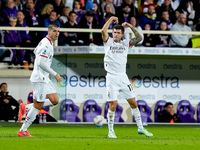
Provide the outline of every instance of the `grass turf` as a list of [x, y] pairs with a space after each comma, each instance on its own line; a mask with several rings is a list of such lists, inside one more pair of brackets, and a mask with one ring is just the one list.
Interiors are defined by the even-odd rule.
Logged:
[[137, 134], [137, 128], [135, 124], [120, 124], [115, 125], [115, 132], [118, 138], [116, 139], [108, 139], [107, 136], [108, 130], [106, 124], [101, 128], [96, 128], [95, 125], [89, 124], [34, 124], [29, 128], [29, 132], [35, 137], [31, 138], [23, 137], [18, 137], [17, 133], [22, 123], [6, 122], [0, 122], [0, 150], [25, 150], [23, 149], [32, 150], [30, 149], [39, 150], [58, 149], [66, 150], [64, 149], [73, 150], [89, 150], [87, 149], [96, 150], [102, 150], [106, 149], [113, 150], [117, 149], [122, 150], [134, 150], [138, 149], [143, 150], [169, 150], [173, 149], [178, 150], [178, 149], [185, 150], [185, 149], [190, 150], [190, 149], [194, 150], [199, 149], [200, 145], [200, 126], [198, 125], [148, 125], [147, 129], [155, 135], [149, 138], [142, 135]]

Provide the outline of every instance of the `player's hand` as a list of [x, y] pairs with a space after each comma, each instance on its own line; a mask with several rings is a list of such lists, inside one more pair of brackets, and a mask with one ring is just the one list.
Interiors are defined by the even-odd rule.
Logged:
[[57, 82], [61, 82], [62, 80], [62, 79], [58, 73], [57, 75], [56, 73], [55, 78], [57, 81]]
[[123, 25], [121, 26], [126, 27], [131, 27], [132, 25], [126, 22], [125, 22], [121, 24]]
[[119, 22], [117, 17], [112, 17], [112, 21], [113, 20], [115, 24], [119, 24], [117, 23]]

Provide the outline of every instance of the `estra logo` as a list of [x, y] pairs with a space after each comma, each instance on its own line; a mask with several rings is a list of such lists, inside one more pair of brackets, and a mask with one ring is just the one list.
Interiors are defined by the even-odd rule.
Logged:
[[149, 88], [180, 88], [179, 85], [179, 78], [177, 77], [165, 76], [162, 74], [159, 76], [155, 76], [151, 77], [149, 76], [141, 77], [140, 75], [134, 76], [132, 77], [131, 81], [132, 87], [135, 88], [133, 89], [142, 87]]

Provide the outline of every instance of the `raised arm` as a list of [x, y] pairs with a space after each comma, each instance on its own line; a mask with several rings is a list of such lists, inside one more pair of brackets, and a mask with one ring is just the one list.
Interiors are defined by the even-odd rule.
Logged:
[[116, 17], [110, 17], [110, 18], [104, 25], [101, 31], [102, 35], [102, 37], [103, 41], [107, 41], [107, 40], [109, 36], [107, 31], [109, 27], [113, 20], [115, 24], [116, 23], [117, 25], [118, 21], [118, 18]]
[[130, 43], [131, 47], [134, 46], [141, 41], [142, 41], [142, 37], [138, 31], [130, 24], [126, 22], [125, 22], [121, 25], [124, 27], [130, 27], [135, 36], [135, 37], [130, 40]]

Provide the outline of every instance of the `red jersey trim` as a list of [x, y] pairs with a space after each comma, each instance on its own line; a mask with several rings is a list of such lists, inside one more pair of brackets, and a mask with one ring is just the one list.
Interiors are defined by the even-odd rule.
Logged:
[[40, 56], [47, 58], [49, 58], [47, 56], [40, 54]]
[[109, 38], [108, 36], [108, 39], [105, 41], [104, 41], [106, 44]]
[[51, 39], [50, 38], [46, 36], [46, 38], [50, 41], [51, 45], [53, 45]]

